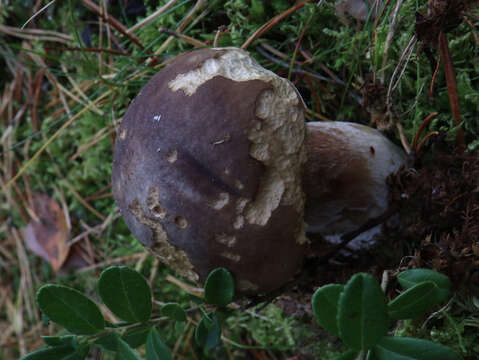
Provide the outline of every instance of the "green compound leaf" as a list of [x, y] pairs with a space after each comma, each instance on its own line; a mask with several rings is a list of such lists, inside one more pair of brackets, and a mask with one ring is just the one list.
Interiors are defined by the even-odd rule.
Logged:
[[383, 336], [387, 334], [388, 320], [386, 299], [377, 281], [370, 274], [360, 273], [353, 276], [345, 286], [343, 291], [340, 296], [338, 314], [338, 325], [340, 337], [346, 345], [353, 349], [360, 350], [366, 350], [372, 348]]
[[344, 286], [339, 284], [328, 284], [317, 289], [312, 298], [312, 308], [316, 321], [325, 329], [329, 332], [339, 337], [339, 331], [337, 323], [338, 305], [340, 295], [344, 288]]
[[72, 335], [67, 335], [63, 336], [42, 336], [42, 339], [46, 345], [51, 346], [56, 346], [67, 345], [73, 347], [73, 348], [77, 346], [78, 342], [78, 340], [76, 336]]
[[105, 304], [115, 315], [124, 320], [130, 322], [146, 322], [150, 317], [152, 309], [151, 292], [146, 280], [137, 272], [125, 266], [111, 266], [101, 273], [98, 284], [99, 294], [102, 300]]
[[409, 338], [384, 337], [376, 346], [374, 350], [375, 359], [380, 360], [461, 360], [461, 357], [455, 352], [449, 348], [442, 345], [421, 339]]
[[78, 335], [89, 335], [94, 334], [103, 329], [105, 324], [104, 319], [97, 305], [91, 300], [75, 289], [60, 285], [47, 284], [43, 286], [37, 291], [36, 300], [39, 308], [50, 320], [64, 327], [69, 331]]
[[110, 332], [100, 337], [94, 341], [94, 345], [102, 350], [115, 351], [117, 350], [118, 344], [117, 340], [120, 336], [115, 332]]
[[83, 345], [76, 348], [66, 345], [59, 346], [55, 346], [40, 349], [25, 356], [19, 360], [81, 360], [85, 359], [88, 353], [89, 349], [89, 345]]
[[423, 282], [430, 281], [434, 282], [439, 289], [438, 297], [436, 303], [440, 303], [445, 301], [449, 298], [451, 289], [451, 282], [448, 277], [433, 270], [427, 269], [410, 269], [412, 270], [407, 270], [400, 273], [397, 278], [399, 283], [404, 289], [408, 289], [418, 284]]
[[120, 360], [142, 360], [136, 352], [124, 341], [120, 338], [118, 336], [116, 340], [117, 342], [117, 359]]
[[234, 282], [233, 278], [231, 274], [227, 269], [223, 268], [218, 268], [210, 272], [205, 282], [204, 293], [206, 302], [213, 305], [221, 306], [225, 306], [232, 302], [234, 295]]
[[178, 335], [182, 334], [185, 328], [186, 324], [185, 322], [176, 322], [175, 325], [175, 331], [177, 335]]
[[123, 334], [121, 338], [131, 346], [129, 347], [136, 348], [145, 344], [147, 340], [147, 338], [151, 328], [149, 327], [145, 327], [143, 328], [134, 329], [129, 331], [128, 331], [124, 334]]
[[90, 345], [86, 344], [82, 344], [76, 348], [74, 353], [60, 360], [84, 360], [87, 356], [89, 352], [90, 348]]
[[217, 346], [220, 342], [221, 338], [221, 329], [217, 318], [215, 314], [211, 313], [207, 316], [203, 316], [197, 326], [195, 330], [195, 339], [197, 344], [202, 347], [208, 350], [213, 348]]
[[19, 360], [55, 360], [62, 359], [66, 356], [70, 356], [76, 350], [69, 346], [63, 345], [64, 346], [51, 347], [43, 348], [26, 355]]
[[440, 291], [436, 284], [430, 280], [426, 282], [423, 282], [411, 287], [388, 303], [388, 313], [391, 318], [396, 319], [408, 319], [417, 317], [422, 315], [429, 310], [435, 305], [438, 304], [438, 299], [440, 295]]
[[88, 344], [84, 344], [77, 347], [75, 352], [72, 356], [68, 357], [65, 359], [63, 360], [82, 360], [86, 358], [90, 350], [90, 345]]
[[158, 332], [153, 326], [148, 335], [146, 346], [146, 356], [147, 360], [173, 360], [171, 353], [167, 347], [162, 341]]
[[187, 320], [186, 313], [182, 307], [179, 304], [175, 303], [165, 303], [161, 308], [161, 314], [175, 320], [179, 322], [183, 322]]

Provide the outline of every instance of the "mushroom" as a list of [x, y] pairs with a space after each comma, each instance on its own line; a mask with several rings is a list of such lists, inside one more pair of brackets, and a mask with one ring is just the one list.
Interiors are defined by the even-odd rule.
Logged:
[[[319, 234], [326, 240], [333, 243], [341, 242], [341, 236], [358, 229], [370, 219], [378, 217], [387, 211], [389, 204], [389, 191], [386, 180], [389, 175], [397, 171], [400, 166], [406, 162], [406, 154], [377, 130], [361, 124], [345, 122], [308, 122], [307, 127], [307, 152], [308, 158], [303, 175], [303, 190], [306, 196], [305, 221], [308, 225], [307, 234]], [[382, 225], [378, 225], [360, 234], [348, 243], [348, 248], [355, 250], [370, 247], [374, 242], [375, 235], [381, 232]]]
[[[213, 268], [225, 267], [235, 275], [237, 294], [248, 295], [271, 292], [292, 279], [297, 272], [308, 249], [305, 218], [322, 223], [309, 225], [312, 229], [328, 229], [330, 224], [324, 221], [325, 212], [312, 205], [305, 206], [311, 213], [304, 215], [305, 193], [318, 191], [313, 179], [325, 170], [333, 175], [328, 166], [317, 166], [316, 154], [342, 163], [331, 143], [338, 136], [341, 149], [348, 150], [347, 139], [340, 135], [343, 130], [331, 128], [335, 134], [331, 135], [318, 124], [310, 125], [311, 135], [307, 142], [302, 99], [295, 87], [288, 81], [263, 68], [244, 51], [236, 48], [207, 48], [180, 55], [150, 80], [129, 107], [120, 125], [114, 152], [112, 180], [114, 196], [125, 222], [138, 240], [178, 274], [194, 282], [202, 282]], [[368, 172], [369, 160], [361, 161], [359, 154], [346, 162], [358, 167], [361, 174], [375, 176]], [[376, 200], [371, 192], [376, 185], [387, 190], [379, 177], [363, 199]], [[330, 201], [334, 196], [320, 192], [321, 196], [311, 195], [312, 201]], [[398, 150], [381, 135], [370, 131], [388, 145], [380, 149]], [[369, 158], [380, 157], [379, 147], [374, 154], [361, 154]], [[358, 127], [349, 123], [346, 138]], [[348, 177], [350, 173], [343, 165], [338, 173]], [[360, 210], [360, 205], [353, 201], [354, 211]], [[352, 225], [361, 220], [359, 216], [351, 220]], [[304, 182], [301, 174], [306, 165], [305, 176]], [[313, 155], [307, 160], [307, 150]]]

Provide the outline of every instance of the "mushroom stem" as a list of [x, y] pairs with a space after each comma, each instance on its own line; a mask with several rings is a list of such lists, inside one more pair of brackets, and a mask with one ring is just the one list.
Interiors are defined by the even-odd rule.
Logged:
[[[344, 122], [311, 122], [307, 124], [308, 133], [307, 144], [308, 159], [303, 174], [303, 189], [306, 195], [305, 221], [308, 225], [307, 233], [318, 233], [331, 242], [339, 242], [342, 235], [358, 229], [372, 218], [378, 217], [388, 209], [388, 196], [389, 192], [386, 182], [387, 177], [406, 162], [406, 154], [378, 131], [360, 124]], [[355, 249], [370, 245], [373, 237], [382, 229], [378, 226], [358, 236], [348, 246]]]

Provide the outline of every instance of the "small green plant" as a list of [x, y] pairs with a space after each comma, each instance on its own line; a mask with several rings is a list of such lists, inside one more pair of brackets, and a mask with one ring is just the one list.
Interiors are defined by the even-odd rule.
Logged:
[[350, 349], [334, 360], [342, 360], [366, 359], [371, 360], [456, 360], [461, 359], [459, 355], [447, 347], [436, 343], [420, 339], [388, 336], [388, 328], [391, 320], [413, 319], [423, 315], [433, 307], [448, 299], [450, 293], [451, 283], [447, 277], [432, 270], [424, 269], [415, 269], [402, 272], [398, 276], [399, 283], [405, 291], [388, 302], [384, 293], [377, 281], [370, 275], [363, 273], [353, 275], [346, 285], [334, 284], [328, 284], [318, 289], [313, 296], [312, 302], [313, 310], [316, 320], [324, 329], [340, 338]]
[[[176, 329], [181, 330], [185, 325], [187, 318], [185, 310], [178, 303], [166, 303], [161, 308], [161, 317], [152, 317], [152, 295], [146, 280], [137, 272], [125, 266], [112, 266], [102, 271], [98, 283], [98, 293], [105, 306], [122, 321], [117, 323], [111, 323], [104, 319], [99, 307], [95, 302], [78, 291], [62, 285], [50, 284], [43, 285], [37, 292], [36, 298], [38, 306], [42, 312], [46, 321], [52, 321], [65, 328], [71, 335], [42, 337], [47, 346], [25, 356], [20, 360], [84, 360], [92, 347], [117, 353], [117, 359], [134, 360], [141, 359], [134, 349], [145, 344], [146, 360], [172, 360], [173, 358], [169, 350], [162, 340], [156, 327], [161, 321], [174, 320]], [[234, 299], [234, 282], [232, 276], [226, 269], [219, 268], [212, 271], [205, 282], [204, 297], [206, 302], [219, 308], [226, 306]], [[219, 344], [221, 337], [221, 327], [215, 311], [207, 312], [201, 304], [199, 308], [203, 315], [195, 330], [195, 339], [198, 345], [206, 349], [212, 349]]]
[[[137, 272], [125, 266], [111, 266], [102, 272], [98, 281], [98, 294], [105, 306], [122, 321], [114, 323], [105, 320], [98, 305], [92, 300], [76, 290], [62, 285], [50, 284], [44, 285], [37, 291], [36, 300], [45, 320], [55, 322], [72, 334], [60, 336], [46, 336], [42, 338], [47, 346], [25, 356], [20, 360], [81, 360], [86, 358], [91, 348], [117, 353], [117, 359], [141, 360], [135, 348], [145, 344], [146, 360], [173, 360], [172, 354], [162, 340], [156, 327], [166, 320], [173, 321], [175, 329], [181, 334], [187, 320], [186, 311], [177, 303], [172, 302], [162, 305], [159, 316], [152, 315], [153, 308], [151, 291], [145, 279]], [[371, 360], [459, 360], [459, 356], [447, 347], [421, 339], [387, 336], [390, 320], [399, 320], [417, 318], [448, 298], [450, 294], [451, 283], [447, 277], [431, 270], [416, 269], [399, 273], [398, 282], [406, 290], [388, 303], [380, 286], [372, 276], [362, 273], [354, 275], [346, 285], [334, 284], [325, 285], [315, 292], [312, 302], [315, 318], [322, 327], [342, 340], [350, 349], [334, 360], [364, 359]], [[221, 341], [221, 317], [218, 312], [234, 300], [234, 281], [230, 272], [222, 267], [212, 271], [205, 280], [204, 299], [200, 299], [198, 309], [202, 316], [195, 329], [194, 337], [197, 345], [207, 351], [216, 347]], [[231, 343], [241, 348], [261, 348], [237, 344], [230, 339]]]

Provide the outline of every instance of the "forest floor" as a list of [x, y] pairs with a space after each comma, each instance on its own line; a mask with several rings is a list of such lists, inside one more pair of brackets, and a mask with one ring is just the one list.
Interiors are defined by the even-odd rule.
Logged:
[[[306, 102], [306, 121], [351, 121], [374, 126], [408, 153], [408, 166], [389, 177], [391, 207], [401, 220], [401, 227], [387, 230], [372, 249], [348, 257], [339, 252], [317, 267], [305, 265], [306, 278], [266, 307], [233, 311], [223, 326], [227, 335], [246, 345], [262, 345], [262, 349], [239, 349], [227, 342], [208, 354], [199, 350], [192, 337], [193, 327], [187, 325], [179, 335], [170, 327], [159, 331], [178, 359], [332, 359], [344, 350], [338, 339], [319, 328], [311, 312], [311, 296], [318, 287], [330, 283], [345, 283], [355, 272], [368, 272], [380, 280], [386, 273], [388, 297], [398, 293], [397, 272], [413, 268], [432, 268], [448, 276], [454, 282], [452, 299], [419, 319], [396, 322], [391, 329], [391, 334], [429, 339], [451, 347], [465, 359], [479, 358], [479, 7], [475, 1], [459, 0], [374, 1], [354, 0], [321, 1], [199, 0], [115, 0], [44, 1], [40, 0], [2, 1], [0, 12], [0, 360], [16, 359], [44, 345], [41, 336], [63, 333], [57, 326], [45, 322], [35, 303], [35, 292], [45, 282], [69, 285], [96, 299], [97, 275], [110, 264], [126, 264], [144, 275], [152, 287], [156, 306], [173, 300], [190, 309], [195, 289], [152, 257], [133, 237], [120, 216], [111, 194], [111, 166], [116, 130], [130, 102], [149, 79], [176, 55], [195, 48], [236, 46], [248, 50], [261, 65], [292, 81]], [[90, 359], [110, 359], [108, 353], [101, 356], [94, 350]], [[103, 305], [102, 310], [112, 322], [115, 318]]]

